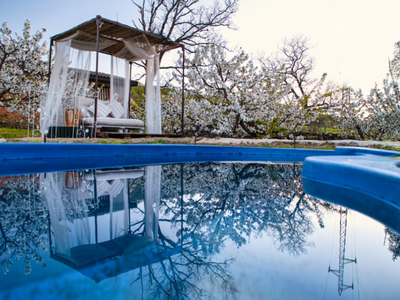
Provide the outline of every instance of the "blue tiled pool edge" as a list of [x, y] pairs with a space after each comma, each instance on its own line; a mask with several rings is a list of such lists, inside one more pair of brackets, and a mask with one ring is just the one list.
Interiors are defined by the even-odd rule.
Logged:
[[198, 156], [216, 158], [230, 156], [228, 157], [247, 158], [265, 158], [292, 157], [301, 162], [305, 157], [310, 156], [329, 155], [335, 152], [331, 150], [298, 149], [278, 148], [248, 147], [222, 146], [192, 145], [162, 144], [80, 144], [69, 143], [67, 144], [42, 144], [19, 143], [17, 144], [4, 144], [0, 146], [0, 160], [44, 159], [71, 158], [116, 157], [140, 157], [157, 155], [161, 156], [173, 155], [177, 157]]
[[[384, 200], [399, 205], [398, 195], [400, 195], [400, 167], [399, 152], [353, 147], [338, 147], [334, 150], [294, 149], [282, 148], [247, 147], [193, 145], [159, 144], [111, 144], [43, 144], [20, 143], [16, 144], [0, 144], [0, 176], [49, 172], [101, 168], [195, 162], [248, 162], [252, 161], [289, 162], [304, 162], [302, 176], [307, 182], [324, 183], [364, 191], [373, 196], [382, 196], [380, 190], [384, 191]], [[308, 183], [305, 187], [307, 193]]]
[[291, 149], [252, 147], [215, 146], [195, 145], [147, 144], [133, 144], [121, 145], [111, 144], [36, 144], [21, 143], [17, 144], [6, 144], [0, 145], [0, 176], [58, 171], [127, 166], [162, 164], [194, 162], [239, 161], [303, 162], [305, 158], [309, 156], [334, 155], [334, 150]]

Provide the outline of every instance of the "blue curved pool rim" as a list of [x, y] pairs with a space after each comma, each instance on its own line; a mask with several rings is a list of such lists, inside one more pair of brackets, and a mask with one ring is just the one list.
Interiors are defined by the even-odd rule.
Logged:
[[250, 147], [213, 146], [195, 145], [143, 144], [110, 145], [106, 144], [36, 144], [20, 143], [18, 144], [4, 144], [0, 146], [0, 176], [74, 170], [115, 167], [165, 164], [195, 162], [238, 161], [303, 162], [305, 158], [311, 156], [334, 155], [335, 151], [327, 150], [290, 149]]
[[351, 148], [341, 148], [336, 150], [334, 156], [307, 157], [304, 162], [302, 172], [303, 187], [305, 192], [315, 197], [350, 208], [369, 216], [377, 220], [386, 225], [400, 234], [400, 152], [367, 149]]
[[153, 144], [111, 144], [49, 144], [15, 143], [13, 144], [1, 144], [0, 149], [0, 176], [10, 175], [57, 171], [86, 169], [90, 167], [98, 168], [124, 166], [148, 165], [178, 163], [195, 162], [238, 161], [304, 162], [307, 157], [334, 157], [339, 156], [364, 157], [368, 155], [393, 157], [400, 156], [400, 152], [373, 149], [349, 147], [338, 147], [334, 150], [295, 149], [279, 148], [251, 147], [215, 146], [195, 145]]

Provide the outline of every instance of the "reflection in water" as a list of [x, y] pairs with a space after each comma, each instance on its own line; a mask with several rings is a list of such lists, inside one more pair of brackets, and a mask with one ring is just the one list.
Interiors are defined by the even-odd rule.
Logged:
[[[158, 209], [159, 196], [155, 198], [152, 193], [146, 199], [146, 209], [145, 236], [130, 234], [130, 209], [128, 187], [128, 180], [143, 177], [144, 170], [112, 170], [98, 171], [94, 170], [82, 173], [73, 172], [45, 174], [41, 181], [43, 194], [49, 209], [51, 222], [55, 240], [51, 257], [70, 266], [97, 281], [143, 266], [143, 262], [149, 263], [153, 259], [144, 257], [142, 252], [153, 251], [152, 246], [157, 241]], [[159, 178], [161, 169], [157, 167], [149, 167], [146, 176], [152, 180]], [[137, 260], [138, 250], [143, 257]], [[116, 261], [109, 262], [110, 258]]]
[[346, 247], [347, 227], [347, 223], [348, 209], [340, 207], [340, 222], [339, 245], [339, 266], [337, 270], [331, 269], [331, 266], [329, 266], [328, 271], [334, 273], [338, 278], [338, 294], [341, 295], [343, 291], [350, 288], [354, 290], [354, 284], [348, 285], [350, 284], [344, 284], [343, 279], [344, 281], [344, 268], [345, 264], [353, 263], [357, 263], [356, 258], [352, 259], [346, 258]]
[[28, 176], [6, 177], [1, 179], [1, 187], [0, 194], [1, 200], [0, 205], [1, 213], [0, 230], [1, 234], [0, 245], [0, 260], [4, 274], [8, 273], [10, 268], [14, 261], [22, 259], [24, 263], [24, 271], [27, 276], [31, 273], [31, 261], [41, 264], [45, 267], [45, 263], [40, 252], [47, 251], [48, 243], [48, 211], [41, 197], [39, 175], [30, 175]]
[[[279, 251], [294, 257], [304, 257], [320, 241], [311, 239], [318, 228], [323, 231], [330, 215], [340, 215], [341, 207], [311, 197], [304, 192], [301, 183], [301, 164], [205, 164], [194, 163], [182, 165], [151, 166], [140, 168], [132, 168], [53, 173], [3, 178], [1, 182], [1, 209], [3, 216], [0, 222], [1, 244], [1, 261], [4, 273], [8, 272], [17, 259], [23, 259], [25, 273], [33, 275], [31, 262], [35, 261], [44, 266], [60, 262], [96, 282], [108, 284], [107, 279], [129, 273], [129, 285], [141, 291], [134, 299], [168, 299], [241, 298], [252, 293], [241, 288], [241, 281], [232, 272], [236, 256], [233, 245], [238, 249], [247, 249], [250, 239], [258, 237], [264, 240], [268, 237]], [[399, 254], [399, 237], [393, 232], [386, 228], [386, 242], [395, 260]], [[263, 257], [272, 256], [271, 249], [265, 248]], [[49, 247], [51, 260], [46, 260], [47, 255], [43, 254]], [[324, 272], [329, 261], [324, 261]], [[274, 286], [277, 290], [281, 283]]]
[[395, 261], [400, 255], [400, 236], [388, 228], [386, 226], [385, 231], [385, 242], [387, 242], [389, 251], [392, 253], [392, 260]]

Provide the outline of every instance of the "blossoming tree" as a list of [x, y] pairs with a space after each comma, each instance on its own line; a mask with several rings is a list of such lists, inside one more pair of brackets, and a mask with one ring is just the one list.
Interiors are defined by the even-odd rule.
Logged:
[[[399, 52], [395, 52], [395, 57], [389, 64], [389, 72], [384, 80], [381, 89], [377, 84], [372, 88], [367, 96], [364, 96], [361, 90], [357, 91], [348, 87], [342, 89], [339, 98], [338, 105], [331, 108], [333, 116], [336, 118], [339, 130], [342, 134], [349, 135], [353, 134], [362, 139], [385, 140], [400, 140], [400, 93], [399, 86], [397, 81], [399, 77]], [[395, 45], [398, 47], [399, 43]]]
[[24, 24], [22, 36], [17, 34], [17, 32], [14, 37], [6, 22], [5, 21], [0, 29], [0, 106], [8, 107], [10, 111], [18, 112], [20, 114], [27, 115], [30, 101], [32, 110], [39, 106], [39, 97], [43, 90], [43, 86], [46, 81], [48, 72], [48, 61], [43, 59], [48, 54], [46, 42], [41, 42], [45, 28], [32, 35], [30, 33], [31, 26], [28, 19]]
[[[197, 48], [193, 56], [187, 60], [188, 69], [187, 76], [187, 87], [188, 93], [185, 118], [186, 122], [186, 129], [189, 134], [237, 137], [272, 137], [280, 130], [288, 133], [294, 133], [302, 129], [304, 125], [316, 119], [320, 112], [329, 108], [334, 98], [331, 93], [332, 85], [325, 83], [325, 73], [320, 80], [309, 79], [309, 73], [313, 67], [311, 61], [306, 69], [301, 68], [306, 63], [302, 59], [306, 57], [307, 48], [295, 47], [287, 55], [301, 58], [292, 61], [292, 72], [284, 71], [288, 62], [274, 59], [260, 60], [261, 64], [254, 62], [243, 50], [227, 53], [225, 46], [214, 43]], [[164, 119], [166, 131], [178, 131], [176, 122], [169, 121], [180, 112], [178, 102], [171, 93], [170, 97], [164, 99]], [[297, 53], [302, 50], [302, 54]]]

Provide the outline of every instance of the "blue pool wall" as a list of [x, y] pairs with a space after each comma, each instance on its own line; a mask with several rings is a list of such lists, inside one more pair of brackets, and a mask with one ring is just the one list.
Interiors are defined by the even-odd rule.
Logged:
[[234, 157], [246, 159], [264, 159], [292, 158], [296, 161], [301, 160], [308, 156], [315, 156], [332, 154], [336, 151], [330, 150], [298, 149], [278, 148], [252, 147], [213, 146], [199, 145], [152, 144], [125, 144], [127, 145], [116, 144], [40, 144], [18, 143], [20, 144], [4, 144], [0, 146], [0, 160], [7, 160], [64, 158], [73, 157], [77, 158], [116, 157], [143, 157], [166, 156], [170, 155], [185, 159], [187, 156], [204, 158], [208, 157], [217, 159], [222, 158]]
[[94, 168], [100, 168], [180, 163], [195, 162], [234, 162], [264, 161], [277, 162], [296, 162], [303, 163], [307, 157], [358, 156], [374, 155], [381, 156], [399, 156], [400, 152], [352, 147], [338, 147], [334, 150], [296, 149], [283, 148], [249, 147], [216, 146], [198, 145], [152, 144], [77, 144], [73, 143], [61, 144], [42, 143], [38, 144], [30, 143], [0, 144], [0, 176], [74, 170], [80, 170]]
[[0, 145], [0, 176], [74, 170], [115, 167], [181, 163], [193, 162], [242, 161], [303, 162], [305, 158], [310, 156], [335, 155], [333, 150], [294, 149], [276, 148], [250, 147], [215, 146], [195, 145], [145, 144], [129, 144], [125, 145], [117, 144], [36, 144], [21, 143], [17, 144], [6, 144]]

